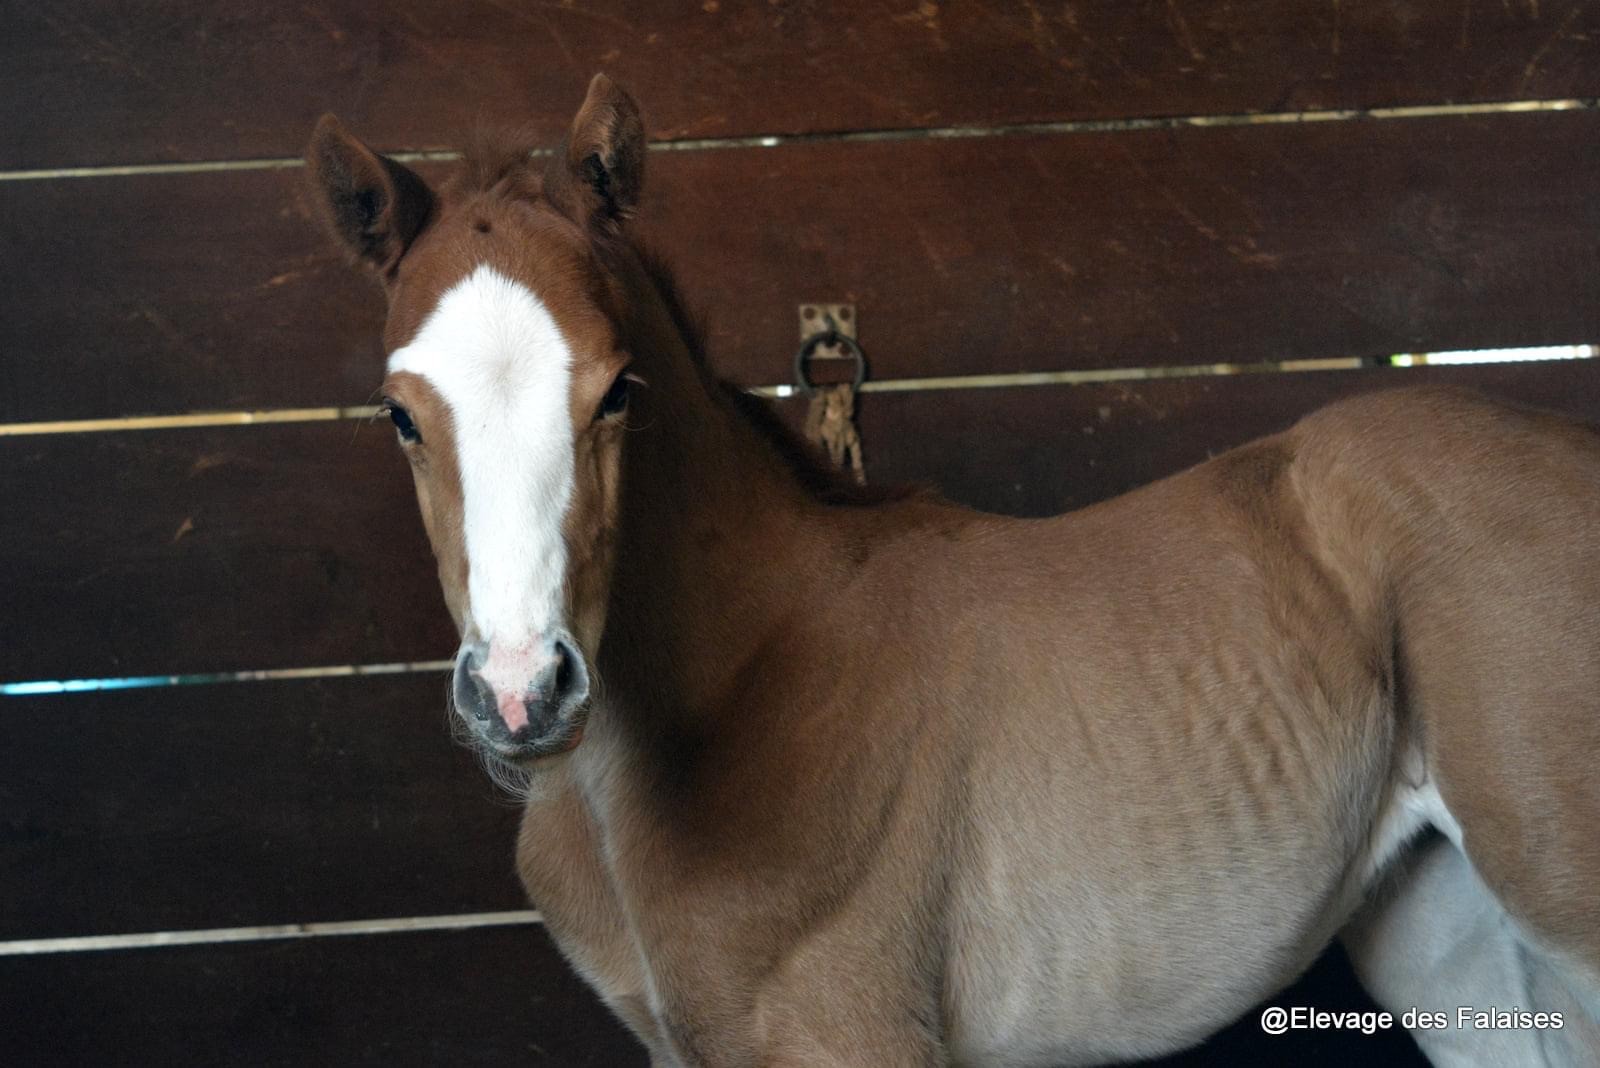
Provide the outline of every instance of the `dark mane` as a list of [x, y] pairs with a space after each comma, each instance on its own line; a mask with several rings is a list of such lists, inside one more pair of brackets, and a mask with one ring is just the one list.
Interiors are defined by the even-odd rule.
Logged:
[[858, 506], [884, 503], [928, 492], [924, 487], [858, 485], [847, 473], [837, 469], [819, 449], [783, 421], [771, 403], [718, 376], [710, 366], [705, 349], [703, 319], [688, 308], [673, 275], [662, 256], [636, 245], [634, 249], [667, 309], [675, 327], [712, 392], [722, 397], [747, 423], [759, 432], [791, 469], [802, 487], [824, 504]]

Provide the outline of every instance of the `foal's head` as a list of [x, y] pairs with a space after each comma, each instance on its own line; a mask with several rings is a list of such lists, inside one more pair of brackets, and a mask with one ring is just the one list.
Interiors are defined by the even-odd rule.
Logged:
[[639, 193], [645, 147], [643, 130], [634, 101], [602, 75], [596, 77], [564, 143], [546, 165], [534, 165], [525, 149], [472, 152], [455, 179], [436, 193], [414, 172], [369, 150], [329, 115], [317, 126], [306, 158], [333, 230], [383, 279], [389, 301], [384, 343], [389, 355], [382, 400], [412, 470], [420, 508], [439, 566], [445, 596], [462, 637], [452, 684], [457, 711], [482, 747], [518, 762], [569, 751], [581, 738], [590, 684], [590, 660], [601, 636], [613, 560], [624, 427], [631, 381], [619, 284], [602, 260]]

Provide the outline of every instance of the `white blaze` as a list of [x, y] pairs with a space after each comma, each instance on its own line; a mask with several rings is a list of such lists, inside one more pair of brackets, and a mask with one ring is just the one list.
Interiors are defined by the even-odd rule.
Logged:
[[[561, 529], [573, 492], [574, 447], [569, 405], [571, 350], [551, 315], [528, 288], [483, 265], [444, 294], [411, 343], [390, 355], [389, 372], [410, 372], [429, 381], [451, 411], [463, 495], [465, 549], [469, 565], [469, 620], [480, 637], [499, 647], [518, 648], [562, 622], [566, 553]], [[418, 426], [426, 444], [428, 427]]]

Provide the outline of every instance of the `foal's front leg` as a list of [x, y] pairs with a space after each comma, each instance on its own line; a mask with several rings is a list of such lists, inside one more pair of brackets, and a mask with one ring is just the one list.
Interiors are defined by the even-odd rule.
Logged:
[[558, 768], [541, 773], [547, 777], [536, 785], [538, 793], [527, 802], [518, 839], [517, 864], [519, 875], [532, 904], [543, 913], [546, 929], [573, 968], [650, 1051], [652, 1068], [681, 1068], [650, 1011], [638, 949], [630, 937], [609, 873], [602, 863], [593, 818], [566, 769]]

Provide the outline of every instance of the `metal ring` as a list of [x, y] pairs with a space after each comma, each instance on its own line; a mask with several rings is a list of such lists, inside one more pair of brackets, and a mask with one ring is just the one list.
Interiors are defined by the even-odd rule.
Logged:
[[815, 393], [818, 387], [808, 379], [806, 367], [813, 350], [819, 345], [824, 343], [841, 347], [846, 350], [855, 365], [852, 389], [858, 392], [864, 381], [866, 370], [864, 353], [853, 339], [835, 330], [825, 330], [812, 335], [803, 341], [796, 354], [794, 364], [795, 379], [803, 392], [809, 395]]

